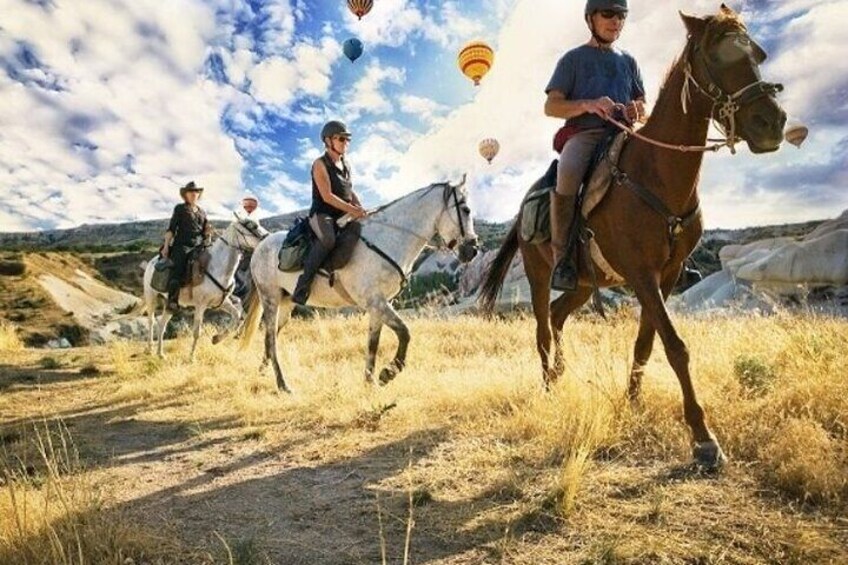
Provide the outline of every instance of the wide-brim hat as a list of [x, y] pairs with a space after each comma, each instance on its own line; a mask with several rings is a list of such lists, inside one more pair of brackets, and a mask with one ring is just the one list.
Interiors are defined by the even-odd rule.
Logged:
[[180, 194], [184, 194], [188, 192], [203, 192], [204, 188], [196, 185], [195, 181], [190, 181], [184, 186], [180, 188]]

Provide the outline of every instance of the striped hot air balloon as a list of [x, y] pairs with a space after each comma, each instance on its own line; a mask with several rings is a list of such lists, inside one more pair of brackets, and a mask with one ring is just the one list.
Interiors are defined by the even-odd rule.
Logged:
[[347, 0], [347, 4], [351, 12], [357, 16], [361, 20], [363, 16], [367, 14], [372, 8], [373, 4], [373, 0]]
[[480, 155], [486, 159], [491, 164], [492, 160], [497, 154], [499, 151], [499, 142], [493, 138], [487, 138], [480, 141], [478, 148]]
[[457, 61], [459, 67], [462, 72], [474, 82], [475, 86], [478, 85], [483, 76], [490, 70], [494, 59], [494, 53], [490, 46], [482, 41], [472, 41], [467, 44], [460, 50]]

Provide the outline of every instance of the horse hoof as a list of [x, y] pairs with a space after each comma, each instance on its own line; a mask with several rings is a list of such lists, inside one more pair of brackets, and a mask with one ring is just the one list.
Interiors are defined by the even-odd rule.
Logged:
[[290, 395], [292, 394], [292, 390], [287, 386], [285, 382], [278, 382], [277, 385], [278, 392], [280, 392], [285, 393]]
[[717, 441], [713, 440], [703, 442], [697, 442], [693, 450], [693, 456], [696, 464], [704, 470], [713, 471], [720, 469], [728, 460]]
[[398, 371], [392, 367], [386, 367], [381, 370], [379, 378], [379, 382], [381, 386], [384, 386], [391, 382], [398, 375]]

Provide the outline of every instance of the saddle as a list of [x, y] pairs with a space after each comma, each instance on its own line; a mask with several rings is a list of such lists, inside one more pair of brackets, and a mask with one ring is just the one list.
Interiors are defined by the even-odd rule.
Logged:
[[187, 280], [183, 283], [182, 287], [194, 287], [200, 285], [205, 279], [207, 268], [211, 260], [211, 254], [206, 247], [202, 246], [197, 248], [189, 255], [188, 264], [186, 271], [188, 273]]
[[[612, 166], [617, 164], [627, 135], [622, 132], [606, 138], [598, 144], [581, 188], [578, 201], [581, 211], [579, 216], [580, 228], [591, 212], [602, 200], [612, 182]], [[531, 187], [522, 201], [520, 235], [528, 243], [539, 244], [550, 240], [550, 194], [555, 188], [558, 159], [554, 159], [547, 170]], [[581, 230], [579, 229], [571, 231], [575, 235]]]
[[[304, 217], [297, 219], [287, 235], [278, 254], [278, 268], [285, 272], [295, 272], [303, 269], [304, 260], [312, 245], [316, 244], [317, 240], [308, 223], [308, 218]], [[335, 246], [322, 264], [320, 275], [331, 276], [332, 272], [340, 269], [347, 265], [351, 258], [355, 247], [360, 238], [362, 223], [355, 221], [350, 221], [337, 233]]]

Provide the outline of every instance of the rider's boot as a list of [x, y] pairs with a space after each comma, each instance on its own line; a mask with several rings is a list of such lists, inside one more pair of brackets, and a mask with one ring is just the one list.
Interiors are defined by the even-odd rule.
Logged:
[[571, 225], [573, 221], [576, 203], [576, 196], [564, 195], [551, 191], [551, 243], [553, 251], [554, 266], [551, 278], [551, 289], [562, 291], [573, 291], [577, 289], [578, 276], [574, 254], [569, 252], [569, 236]]
[[168, 283], [168, 296], [166, 306], [167, 310], [172, 313], [176, 313], [180, 310], [178, 299], [181, 285], [179, 280], [170, 280]]
[[326, 249], [320, 242], [320, 240], [316, 240], [312, 244], [310, 249], [304, 262], [304, 270], [298, 279], [296, 287], [292, 296], [294, 304], [305, 305], [308, 300], [312, 283], [321, 265], [329, 254], [330, 250]]

